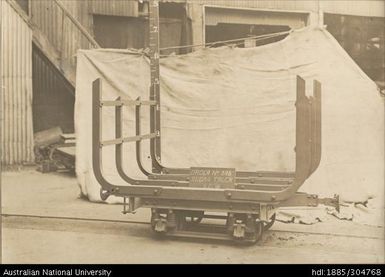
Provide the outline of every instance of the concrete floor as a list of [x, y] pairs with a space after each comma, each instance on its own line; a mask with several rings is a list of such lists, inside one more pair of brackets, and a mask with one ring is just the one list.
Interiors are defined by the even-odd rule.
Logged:
[[[42, 174], [33, 170], [26, 170], [17, 172], [6, 172], [2, 173], [3, 223], [3, 263], [10, 263], [384, 263], [384, 227], [369, 226], [349, 221], [340, 221], [330, 216], [326, 221], [312, 225], [286, 224], [277, 222], [270, 231], [266, 232], [262, 240], [255, 245], [246, 247], [220, 241], [177, 239], [156, 239], [152, 233], [148, 224], [149, 218], [149, 211], [143, 208], [133, 215], [121, 215], [121, 205], [111, 205], [89, 202], [79, 197], [79, 190], [74, 177], [63, 173]], [[99, 219], [118, 221], [114, 222], [99, 221]], [[53, 217], [64, 217], [68, 219], [58, 219]], [[90, 220], [77, 220], [81, 218]], [[48, 216], [53, 218], [41, 218]]]

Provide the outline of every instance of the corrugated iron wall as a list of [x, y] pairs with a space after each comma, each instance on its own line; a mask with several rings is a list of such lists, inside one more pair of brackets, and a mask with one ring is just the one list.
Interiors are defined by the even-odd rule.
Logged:
[[[49, 41], [53, 46], [61, 55], [62, 67], [70, 67], [74, 68], [76, 64], [76, 60], [75, 56], [78, 49], [89, 49], [91, 45], [81, 32], [69, 19], [65, 17], [58, 5], [54, 1], [38, 0], [33, 0], [31, 3], [31, 20], [46, 36]], [[71, 13], [71, 15], [75, 18], [88, 30], [92, 30], [92, 17], [89, 13], [89, 1], [68, 0], [59, 2]]]
[[2, 30], [1, 47], [2, 87], [1, 100], [1, 164], [8, 165], [26, 163], [34, 162], [33, 145], [32, 104], [32, 31], [28, 25], [6, 1], [0, 1], [1, 9]]

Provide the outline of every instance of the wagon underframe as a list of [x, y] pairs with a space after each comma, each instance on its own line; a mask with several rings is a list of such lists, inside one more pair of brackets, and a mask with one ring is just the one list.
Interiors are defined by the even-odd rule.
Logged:
[[[92, 149], [94, 174], [101, 187], [100, 197], [104, 200], [111, 195], [122, 197], [124, 202], [123, 213], [133, 212], [139, 207], [148, 207], [152, 210], [151, 223], [152, 229], [157, 233], [178, 236], [217, 238], [228, 238], [240, 241], [256, 242], [260, 239], [264, 229], [269, 229], [274, 222], [276, 209], [281, 206], [316, 206], [321, 203], [339, 208], [338, 197], [321, 199], [316, 195], [296, 192], [319, 165], [321, 157], [321, 84], [314, 79], [313, 86], [313, 95], [308, 97], [305, 93], [305, 81], [297, 75], [296, 110], [296, 123], [295, 172], [259, 171], [255, 172], [237, 171], [233, 168], [171, 168], [161, 164], [160, 92], [159, 41], [159, 4], [157, 0], [149, 0], [149, 50], [151, 84], [149, 100], [130, 100], [118, 98], [112, 101], [102, 99], [102, 83], [100, 78], [93, 82], [92, 107], [93, 133]], [[117, 172], [127, 185], [116, 185], [105, 179], [102, 173], [102, 147], [114, 146]], [[123, 143], [136, 142], [136, 162], [140, 170], [148, 178], [145, 180], [134, 179], [125, 172], [123, 165]], [[115, 139], [102, 140], [102, 108], [111, 107], [115, 109]], [[135, 136], [123, 137], [122, 106], [135, 105]], [[150, 153], [152, 168], [148, 172], [141, 160], [141, 140], [150, 139]], [[141, 106], [148, 106], [150, 110], [150, 134], [141, 134]], [[225, 220], [225, 224], [219, 225], [211, 224], [209, 228], [201, 222], [203, 220]]]
[[[104, 201], [110, 195], [124, 197], [124, 212], [132, 212], [139, 207], [152, 207], [152, 227], [157, 232], [175, 235], [185, 233], [188, 228], [204, 218], [226, 219], [225, 234], [231, 233], [232, 238], [255, 241], [259, 238], [264, 226], [269, 226], [269, 222], [274, 219], [276, 209], [281, 206], [316, 206], [321, 203], [338, 207], [338, 199], [321, 199], [316, 196], [297, 192], [300, 187], [319, 165], [321, 157], [321, 84], [315, 80], [313, 84], [313, 96], [305, 96], [305, 81], [297, 75], [296, 120], [295, 172], [258, 171], [254, 172], [239, 171], [229, 168], [170, 168], [160, 164], [160, 92], [152, 87], [149, 100], [126, 100], [119, 97], [112, 101], [102, 100], [102, 83], [100, 79], [93, 81], [92, 108], [93, 140], [92, 144], [93, 166], [94, 175], [101, 186], [101, 197]], [[119, 175], [128, 185], [114, 185], [105, 179], [102, 172], [102, 147], [115, 146], [116, 169]], [[123, 143], [136, 142], [136, 159], [138, 167], [147, 178], [147, 180], [134, 179], [125, 172], [123, 166]], [[110, 140], [102, 140], [102, 108], [115, 107], [115, 138]], [[122, 106], [135, 105], [135, 117], [136, 131], [135, 136], [123, 137]], [[141, 160], [141, 140], [150, 139], [150, 155], [152, 162], [152, 172], [146, 170]], [[140, 110], [142, 106], [150, 106], [150, 134], [141, 134]], [[206, 212], [223, 213], [226, 215], [211, 215]], [[187, 223], [186, 218], [191, 218], [191, 222]], [[198, 175], [203, 172], [206, 176]], [[197, 235], [202, 236], [201, 230]], [[189, 237], [192, 231], [188, 231]]]

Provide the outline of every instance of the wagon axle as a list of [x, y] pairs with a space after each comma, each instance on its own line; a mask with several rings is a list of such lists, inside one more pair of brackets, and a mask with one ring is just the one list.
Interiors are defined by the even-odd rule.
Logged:
[[[196, 217], [197, 211], [175, 210], [152, 209], [151, 222], [152, 229], [157, 235], [179, 237], [210, 238], [232, 240], [237, 242], [254, 243], [261, 239], [264, 230], [266, 226], [264, 222], [259, 220], [257, 216], [252, 214], [244, 214], [230, 213], [221, 215], [205, 214], [202, 212], [197, 212], [202, 214]], [[225, 223], [221, 225], [217, 223], [201, 223], [202, 220], [213, 220], [214, 218], [216, 221], [221, 220]], [[188, 218], [193, 219], [193, 218], [198, 220], [189, 220]]]

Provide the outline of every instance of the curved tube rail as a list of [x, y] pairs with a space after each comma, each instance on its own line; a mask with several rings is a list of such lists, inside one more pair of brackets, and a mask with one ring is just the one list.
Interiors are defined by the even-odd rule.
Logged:
[[[150, 173], [143, 166], [140, 153], [142, 140], [150, 139], [150, 146], [152, 161], [159, 162], [156, 153], [156, 140], [160, 141], [159, 118], [155, 118], [159, 111], [159, 102], [153, 99], [160, 99], [150, 95], [150, 100], [123, 100], [119, 98], [113, 101], [102, 100], [102, 79], [96, 79], [93, 83], [92, 108], [93, 129], [92, 133], [93, 137], [92, 147], [94, 175], [101, 186], [101, 197], [104, 201], [108, 196], [113, 195], [124, 197], [141, 197], [149, 199], [191, 200], [218, 202], [241, 202], [248, 201], [275, 204], [289, 199], [316, 169], [320, 163], [321, 153], [321, 86], [318, 81], [314, 81], [313, 96], [307, 97], [305, 93], [305, 81], [297, 75], [296, 127], [296, 172], [268, 172], [264, 171], [254, 172], [236, 171], [235, 176], [235, 187], [222, 189], [190, 187], [189, 174], [191, 169], [185, 168], [167, 168], [160, 165], [162, 169], [160, 173]], [[115, 145], [116, 166], [119, 175], [128, 185], [114, 185], [105, 179], [102, 172], [102, 148]], [[149, 180], [140, 180], [129, 177], [124, 171], [122, 162], [123, 158], [123, 143], [136, 142], [136, 158], [139, 169], [147, 176]], [[116, 124], [115, 129], [115, 139], [102, 141], [102, 107], [115, 107]], [[122, 137], [122, 109], [123, 105], [135, 105], [136, 136], [128, 137]], [[141, 134], [140, 121], [140, 108], [143, 104], [150, 106], [150, 134]]]
[[[321, 104], [320, 100], [321, 94], [321, 85], [319, 81], [315, 80], [313, 82], [313, 98], [311, 95], [309, 99], [312, 109], [312, 122], [313, 130], [311, 139], [315, 141], [312, 145], [313, 157], [312, 173], [318, 167], [321, 155], [321, 140], [320, 142], [321, 134]], [[174, 168], [168, 167], [160, 163], [160, 150], [156, 148], [160, 143], [160, 137], [155, 140], [151, 140], [150, 155], [153, 167], [153, 172], [158, 172], [169, 175], [169, 177], [163, 175], [159, 178], [164, 179], [170, 178], [178, 180], [184, 175], [188, 175], [191, 169], [187, 168]], [[277, 172], [261, 171], [253, 172], [237, 171], [237, 176], [249, 178], [253, 176], [258, 178], [263, 177], [271, 178], [272, 177], [290, 178], [294, 177], [294, 172]], [[152, 99], [161, 98], [155, 93], [159, 91], [150, 89], [150, 98]], [[301, 86], [305, 81], [301, 77], [297, 76], [297, 91]], [[160, 130], [160, 126], [156, 127], [154, 123], [151, 127], [151, 131]], [[150, 176], [150, 178], [157, 179], [157, 176]], [[319, 121], [319, 127], [314, 125]], [[158, 115], [154, 113], [151, 115], [155, 117]]]

